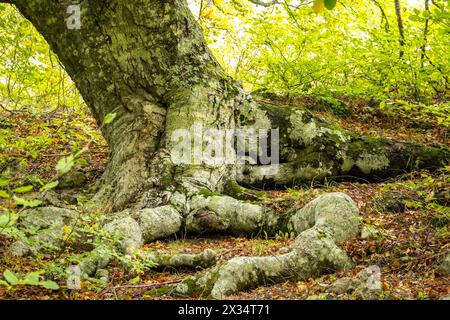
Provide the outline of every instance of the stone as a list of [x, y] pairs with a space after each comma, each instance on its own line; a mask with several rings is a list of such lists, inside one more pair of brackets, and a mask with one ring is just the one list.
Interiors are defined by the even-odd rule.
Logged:
[[364, 300], [375, 300], [379, 299], [381, 292], [381, 276], [380, 269], [375, 266], [371, 266], [361, 271], [353, 278], [349, 277], [345, 277], [337, 280], [333, 282], [327, 290], [327, 292], [335, 293], [340, 295], [345, 294], [349, 294], [352, 298]]
[[86, 176], [83, 172], [79, 171], [71, 171], [59, 177], [59, 183], [58, 188], [62, 189], [79, 188], [86, 186], [87, 180]]
[[17, 258], [23, 257], [28, 255], [31, 253], [31, 249], [29, 245], [28, 244], [24, 242], [19, 240], [11, 244], [8, 249], [6, 253], [7, 256]]
[[382, 232], [379, 230], [373, 227], [369, 226], [363, 226], [361, 232], [361, 236], [359, 236], [363, 239], [374, 238], [376, 238], [382, 235]]
[[48, 206], [50, 207], [44, 207], [29, 209], [24, 211], [21, 215], [19, 226], [27, 230], [32, 230], [36, 229], [38, 230], [45, 229], [51, 227], [63, 227], [64, 225], [68, 225], [73, 224], [79, 215], [76, 211], [64, 208], [54, 207]]
[[38, 251], [59, 249], [63, 243], [65, 233], [64, 228], [66, 226], [70, 227], [74, 225], [79, 215], [77, 211], [55, 207], [42, 207], [25, 210], [21, 215], [21, 217], [18, 222], [18, 227], [25, 232], [29, 239], [29, 244], [22, 241], [14, 242], [9, 250], [10, 254], [17, 256], [22, 256], [37, 252]]

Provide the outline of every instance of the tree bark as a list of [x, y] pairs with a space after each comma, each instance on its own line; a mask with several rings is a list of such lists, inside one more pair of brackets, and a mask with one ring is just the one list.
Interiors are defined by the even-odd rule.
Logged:
[[[280, 230], [292, 231], [299, 236], [291, 253], [270, 259], [251, 258], [234, 261], [207, 274], [208, 289], [213, 297], [224, 297], [237, 289], [251, 287], [266, 279], [278, 281], [295, 271], [297, 278], [309, 277], [325, 271], [340, 269], [348, 265], [348, 258], [334, 243], [357, 234], [357, 207], [344, 194], [322, 199], [298, 213], [277, 214], [271, 208], [238, 200], [247, 191], [239, 186], [291, 186], [299, 183], [349, 176], [369, 178], [384, 178], [416, 168], [436, 168], [449, 161], [449, 151], [411, 144], [391, 142], [375, 138], [359, 137], [336, 126], [325, 123], [305, 110], [273, 106], [257, 102], [232, 79], [226, 75], [207, 47], [200, 28], [194, 20], [185, 0], [125, 0], [81, 1], [81, 29], [67, 29], [67, 8], [74, 0], [10, 0], [41, 33], [64, 65], [100, 125], [108, 113], [117, 113], [115, 122], [101, 127], [110, 148], [110, 158], [96, 197], [104, 212], [113, 212], [105, 217], [104, 230], [121, 235], [121, 250], [131, 254], [144, 243], [185, 231], [189, 233], [216, 232], [253, 235], [263, 232], [274, 234]], [[274, 165], [224, 163], [217, 164], [195, 163], [178, 164], [172, 157], [177, 144], [171, 139], [179, 129], [188, 130], [198, 125], [221, 130], [260, 130], [268, 134], [271, 129], [280, 129], [280, 161], [278, 173], [273, 174]], [[109, 258], [94, 253], [80, 265], [89, 274], [108, 263]], [[197, 265], [199, 257], [182, 257], [183, 261], [162, 259], [169, 265]], [[247, 147], [248, 155], [260, 155], [264, 150]], [[223, 275], [236, 275], [241, 282], [235, 283]], [[271, 270], [269, 266], [279, 258], [278, 270]], [[208, 140], [203, 144], [212, 145], [215, 141]], [[229, 193], [234, 198], [217, 193]], [[211, 276], [220, 286], [211, 282]], [[45, 207], [39, 212], [47, 214]]]
[[[391, 142], [376, 138], [363, 138], [317, 119], [308, 111], [257, 103], [232, 79], [226, 75], [207, 47], [201, 31], [184, 0], [157, 1], [153, 0], [80, 2], [81, 14], [81, 29], [69, 29], [67, 23], [67, 8], [74, 3], [70, 0], [13, 0], [11, 1], [45, 38], [63, 63], [100, 125], [107, 114], [114, 112], [118, 116], [113, 123], [101, 127], [110, 148], [110, 158], [96, 197], [106, 210], [117, 212], [126, 208], [143, 209], [173, 204], [170, 199], [175, 193], [189, 199], [203, 189], [213, 192], [228, 192], [229, 186], [238, 183], [248, 186], [290, 186], [300, 183], [351, 176], [369, 179], [384, 178], [416, 168], [436, 168], [449, 161], [448, 151], [416, 145]], [[204, 163], [182, 164], [174, 163], [171, 155], [175, 146], [170, 137], [179, 129], [189, 129], [199, 123], [206, 127], [225, 130], [248, 129], [267, 131], [273, 128], [280, 129], [280, 163], [278, 174], [266, 174], [271, 167], [260, 163], [245, 165], [228, 164], [210, 165]], [[176, 209], [186, 216], [188, 209], [177, 202]], [[261, 150], [247, 150], [249, 154], [260, 154]]]
[[397, 20], [398, 28], [400, 36], [399, 42], [401, 47], [400, 56], [400, 58], [403, 58], [404, 54], [404, 52], [403, 48], [405, 45], [405, 40], [404, 27], [401, 10], [400, 0], [394, 0], [395, 4], [395, 9]]

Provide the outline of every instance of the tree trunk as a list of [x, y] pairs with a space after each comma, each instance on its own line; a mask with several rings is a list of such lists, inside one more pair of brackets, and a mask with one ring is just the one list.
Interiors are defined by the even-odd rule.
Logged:
[[400, 37], [399, 41], [401, 48], [400, 54], [400, 58], [403, 58], [404, 54], [404, 52], [403, 48], [405, 45], [405, 40], [404, 27], [401, 10], [400, 0], [395, 0], [394, 2], [395, 6], [395, 10], [397, 19], [398, 28]]
[[[210, 232], [225, 232], [235, 234], [257, 234], [263, 231], [273, 234], [282, 229], [295, 231], [299, 236], [298, 244], [273, 273], [260, 271], [272, 263], [266, 260], [245, 260], [246, 270], [258, 278], [280, 279], [293, 267], [307, 277], [326, 270], [328, 266], [338, 269], [347, 265], [347, 257], [334, 247], [334, 240], [338, 241], [331, 217], [351, 235], [356, 236], [357, 223], [349, 218], [355, 216], [355, 205], [339, 196], [323, 199], [327, 214], [325, 219], [313, 210], [302, 212], [311, 217], [300, 223], [296, 214], [277, 215], [272, 209], [217, 194], [226, 193], [239, 198], [247, 192], [238, 185], [255, 186], [291, 186], [299, 183], [348, 176], [371, 178], [384, 178], [416, 168], [436, 168], [449, 161], [449, 151], [415, 145], [390, 142], [375, 138], [362, 138], [320, 120], [305, 110], [271, 106], [254, 101], [235, 81], [226, 75], [207, 47], [201, 31], [184, 0], [113, 0], [81, 2], [81, 29], [67, 29], [67, 9], [73, 0], [0, 0], [14, 4], [45, 38], [66, 68], [99, 124], [108, 113], [117, 113], [116, 121], [101, 128], [110, 148], [110, 159], [96, 198], [105, 211], [116, 212], [108, 216], [105, 230], [120, 233], [123, 239], [122, 250], [131, 252], [142, 243], [169, 236], [183, 229], [189, 233]], [[256, 145], [243, 147], [249, 163], [239, 164], [226, 162], [212, 163], [193, 162], [179, 163], [175, 156], [179, 146], [173, 137], [191, 130], [193, 140], [204, 133], [194, 130], [200, 126], [222, 130], [254, 130], [270, 136], [270, 129], [279, 129], [280, 165], [256, 161], [265, 151]], [[258, 282], [244, 278], [240, 284], [230, 284], [233, 288], [254, 286]], [[200, 144], [204, 149], [215, 144], [216, 136], [210, 136]], [[86, 269], [91, 271], [104, 262], [88, 260]], [[310, 242], [317, 252], [310, 254], [303, 240]], [[228, 264], [223, 270], [232, 274], [240, 271]], [[219, 288], [216, 298], [234, 291]], [[330, 251], [332, 261], [318, 254]], [[334, 211], [340, 203], [348, 209]], [[323, 268], [315, 270], [314, 264], [320, 262]], [[270, 148], [276, 154], [277, 145]], [[331, 221], [329, 226], [324, 225], [323, 221]]]
[[[156, 1], [133, 1], [115, 0], [81, 3], [81, 29], [69, 29], [67, 23], [67, 9], [73, 2], [69, 0], [12, 0], [20, 12], [32, 22], [49, 43], [66, 68], [100, 125], [108, 113], [114, 112], [118, 115], [114, 123], [101, 127], [110, 148], [110, 159], [96, 198], [113, 212], [132, 206], [153, 207], [161, 204], [161, 191], [176, 190], [189, 195], [203, 188], [215, 192], [223, 192], [227, 184], [237, 181], [246, 185], [273, 186], [291, 186], [297, 183], [349, 175], [367, 178], [382, 178], [406, 171], [415, 166], [439, 166], [449, 153], [415, 146], [385, 142], [380, 139], [363, 139], [316, 119], [307, 111], [258, 105], [231, 78], [227, 77], [207, 47], [200, 29], [184, 0]], [[204, 164], [174, 164], [171, 158], [173, 143], [170, 138], [177, 129], [189, 129], [197, 124], [218, 129], [250, 128], [266, 130], [273, 128], [280, 128], [281, 165], [278, 174], [267, 175], [267, 166], [253, 165], [237, 167], [231, 164], [209, 166]]]
[[[153, 199], [152, 194], [165, 189], [168, 184], [175, 185], [181, 176], [185, 182], [190, 177], [203, 187], [216, 191], [221, 189], [224, 177], [232, 177], [226, 168], [174, 168], [170, 162], [170, 136], [176, 129], [189, 128], [196, 122], [217, 128], [233, 128], [235, 106], [242, 93], [232, 80], [225, 75], [206, 45], [199, 27], [193, 18], [185, 1], [178, 0], [164, 1], [126, 1], [120, 0], [98, 1], [81, 4], [81, 29], [68, 29], [66, 21], [68, 16], [67, 9], [74, 2], [67, 0], [56, 1], [44, 0], [18, 0], [13, 2], [23, 15], [31, 21], [45, 38], [66, 68], [99, 124], [108, 113], [117, 113], [117, 118], [112, 124], [103, 127], [103, 133], [110, 148], [110, 160], [97, 197], [114, 212], [139, 202], [142, 207], [155, 204], [142, 203]], [[203, 177], [199, 170], [205, 171]]]

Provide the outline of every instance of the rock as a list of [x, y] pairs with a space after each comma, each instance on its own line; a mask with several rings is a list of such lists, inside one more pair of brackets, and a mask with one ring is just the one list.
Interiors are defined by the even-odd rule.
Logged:
[[9, 253], [18, 256], [26, 255], [39, 251], [46, 250], [59, 249], [63, 242], [65, 233], [64, 228], [66, 226], [73, 226], [79, 215], [77, 211], [55, 207], [41, 207], [25, 210], [21, 215], [21, 217], [18, 223], [18, 227], [29, 237], [29, 244], [19, 240], [11, 246]]
[[24, 242], [19, 240], [11, 244], [6, 253], [7, 256], [17, 258], [26, 256], [30, 254], [31, 250], [30, 245]]
[[21, 215], [21, 218], [19, 222], [20, 226], [26, 229], [42, 229], [47, 228], [51, 226], [62, 226], [73, 223], [77, 219], [79, 215], [76, 211], [68, 209], [55, 207], [42, 207], [38, 208], [30, 209], [24, 211]]
[[438, 266], [438, 270], [443, 273], [447, 275], [450, 275], [450, 253], [448, 253], [439, 261]]
[[89, 276], [95, 274], [97, 270], [100, 270], [104, 268], [108, 265], [112, 258], [111, 253], [107, 250], [101, 247], [98, 247], [93, 250], [81, 261], [79, 265], [81, 273]]
[[333, 282], [327, 290], [327, 292], [330, 292], [335, 293], [340, 295], [348, 292], [350, 287], [351, 287], [353, 280], [354, 279], [347, 277], [343, 277], [345, 278], [341, 278]]
[[381, 276], [379, 268], [375, 266], [372, 266], [365, 269], [360, 272], [353, 278], [346, 277], [337, 280], [333, 282], [327, 290], [327, 292], [332, 292], [338, 294], [350, 294], [353, 298], [365, 300], [374, 300], [378, 299], [381, 293]]
[[122, 251], [127, 254], [132, 254], [134, 251], [142, 246], [143, 242], [141, 229], [137, 221], [130, 217], [126, 217], [124, 218], [118, 219], [108, 223], [103, 227], [104, 230], [120, 238], [120, 243]]
[[406, 210], [405, 200], [410, 200], [410, 198], [400, 193], [396, 192], [385, 192], [375, 198], [374, 203], [374, 208], [378, 211], [383, 213], [388, 212], [401, 213]]
[[78, 188], [84, 187], [86, 185], [87, 181], [86, 175], [83, 172], [79, 171], [71, 171], [59, 177], [59, 183], [58, 187], [61, 189]]

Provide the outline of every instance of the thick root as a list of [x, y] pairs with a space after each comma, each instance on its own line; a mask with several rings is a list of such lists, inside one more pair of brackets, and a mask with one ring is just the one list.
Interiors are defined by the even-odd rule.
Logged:
[[[338, 193], [323, 195], [312, 202], [292, 216], [289, 222], [292, 230], [301, 232], [292, 246], [291, 252], [281, 255], [266, 257], [242, 257], [236, 258], [215, 267], [199, 277], [189, 278], [177, 286], [176, 293], [183, 295], [198, 295], [220, 299], [240, 291], [268, 283], [272, 283], [290, 280], [301, 280], [340, 270], [352, 266], [352, 262], [345, 252], [338, 248], [334, 242], [349, 239], [357, 236], [359, 220], [357, 207], [348, 196]], [[314, 225], [308, 228], [309, 224]]]
[[205, 268], [213, 266], [216, 262], [217, 259], [216, 254], [213, 250], [207, 249], [202, 252], [198, 254], [181, 254], [175, 255], [164, 253], [158, 253], [151, 254], [146, 257], [156, 263], [158, 268], [174, 268], [178, 269], [183, 268], [189, 268], [194, 269], [199, 268]]

